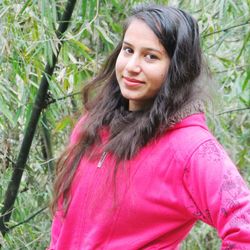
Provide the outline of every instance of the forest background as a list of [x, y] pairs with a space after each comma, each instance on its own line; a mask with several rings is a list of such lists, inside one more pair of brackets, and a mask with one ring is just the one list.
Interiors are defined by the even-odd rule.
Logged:
[[[50, 199], [54, 168], [57, 157], [67, 142], [70, 132], [82, 110], [80, 91], [86, 82], [94, 76], [103, 63], [105, 58], [118, 42], [121, 36], [122, 21], [128, 14], [133, 5], [147, 1], [126, 0], [77, 0], [74, 8], [70, 25], [63, 36], [57, 32], [66, 4], [75, 0], [0, 0], [0, 191], [0, 232], [0, 244], [3, 249], [45, 249], [49, 242], [51, 218], [48, 207]], [[214, 79], [211, 83], [216, 89], [207, 116], [210, 129], [225, 148], [238, 167], [245, 180], [250, 184], [250, 43], [250, 0], [182, 0], [162, 1], [154, 1], [188, 10], [198, 21], [201, 34], [202, 47]], [[182, 249], [194, 250], [199, 249], [219, 249], [220, 242], [215, 231], [206, 225], [198, 223], [183, 244]], [[31, 149], [22, 145], [26, 134], [30, 129], [29, 125], [36, 98], [41, 81], [48, 81], [49, 90], [46, 101], [41, 108], [41, 114], [32, 143]], [[15, 202], [10, 216], [6, 221], [6, 207], [11, 195]], [[16, 169], [21, 158], [29, 152], [28, 161], [24, 160], [22, 169]], [[55, 67], [51, 78], [47, 71], [55, 63]], [[14, 175], [15, 171], [19, 172], [20, 185]], [[16, 198], [13, 190], [18, 191]]]

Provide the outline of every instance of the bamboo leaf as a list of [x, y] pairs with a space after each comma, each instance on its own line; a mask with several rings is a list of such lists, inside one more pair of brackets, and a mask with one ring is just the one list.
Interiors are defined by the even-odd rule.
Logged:
[[50, 66], [54, 63], [52, 61], [53, 59], [52, 60], [53, 56], [53, 50], [52, 50], [50, 41], [47, 41], [45, 44], [45, 51], [46, 59], [47, 59]]
[[69, 42], [73, 44], [79, 48], [82, 52], [86, 52], [90, 53], [91, 51], [91, 49], [83, 43], [77, 40], [72, 38], [72, 39], [69, 40]]
[[236, 61], [240, 61], [239, 60], [243, 52], [244, 51], [245, 51], [247, 44], [250, 40], [250, 32], [248, 32], [247, 36], [245, 38], [241, 49], [236, 59]]
[[27, 0], [22, 8], [18, 14], [17, 17], [23, 14], [23, 13], [27, 7], [31, 5], [32, 1], [33, 0]]
[[101, 26], [97, 25], [95, 27], [98, 31], [102, 38], [109, 43], [113, 45], [114, 45], [113, 41], [112, 41], [106, 32]]
[[248, 85], [249, 88], [250, 84], [250, 70], [248, 70], [247, 73], [247, 75], [242, 85], [242, 91], [245, 91]]
[[55, 25], [57, 21], [57, 12], [56, 5], [56, 1], [52, 0], [54, 1], [51, 1], [52, 7], [51, 6], [52, 10], [52, 14], [51, 12], [53, 19], [53, 25]]
[[11, 112], [5, 102], [0, 98], [0, 114], [2, 113], [10, 122], [13, 127], [15, 126], [15, 121]]
[[242, 103], [247, 107], [249, 107], [250, 103], [250, 100], [245, 98], [241, 96], [239, 98]]
[[91, 21], [94, 17], [95, 10], [96, 4], [96, 0], [90, 0], [89, 16], [89, 18]]
[[229, 59], [219, 56], [217, 56], [218, 59], [224, 63], [224, 65], [228, 65], [227, 66], [233, 63], [232, 62], [230, 59]]
[[87, 4], [87, 0], [82, 0], [81, 11], [82, 9], [82, 20], [84, 21], [86, 16]]
[[91, 61], [92, 59], [90, 55], [88, 54], [92, 52], [90, 48], [89, 48], [83, 43], [74, 39], [71, 39], [67, 42], [70, 43], [74, 48], [75, 46], [76, 50], [82, 54], [83, 54], [83, 55], [87, 60]]
[[73, 122], [70, 116], [66, 116], [57, 123], [55, 128], [54, 131], [56, 133], [62, 131], [68, 126], [72, 126], [73, 124]]
[[23, 109], [24, 108], [21, 107], [17, 108], [13, 118], [14, 122], [14, 124], [17, 124], [19, 117], [22, 115]]

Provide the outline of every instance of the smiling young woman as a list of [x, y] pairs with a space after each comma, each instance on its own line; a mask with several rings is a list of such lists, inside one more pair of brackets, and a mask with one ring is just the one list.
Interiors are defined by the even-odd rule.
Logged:
[[142, 110], [149, 107], [165, 81], [170, 63], [170, 59], [165, 49], [157, 37], [144, 21], [134, 19], [130, 24], [124, 35], [122, 48], [118, 56], [116, 63], [116, 75], [123, 97], [129, 100], [129, 110], [133, 111], [138, 110]]
[[[141, 5], [133, 10], [132, 15], [126, 20], [122, 39], [108, 59], [102, 71], [83, 90], [86, 111], [81, 118], [72, 133], [70, 143], [58, 161], [52, 206], [54, 216], [49, 250], [116, 250], [163, 249], [170, 250], [179, 249], [182, 240], [186, 237], [196, 221], [200, 220], [216, 228], [222, 241], [222, 249], [250, 249], [250, 191], [232, 162], [222, 147], [213, 136], [206, 125], [203, 104], [204, 74], [199, 36], [198, 24], [188, 13], [176, 8], [152, 5]], [[93, 100], [92, 90], [100, 90]]]

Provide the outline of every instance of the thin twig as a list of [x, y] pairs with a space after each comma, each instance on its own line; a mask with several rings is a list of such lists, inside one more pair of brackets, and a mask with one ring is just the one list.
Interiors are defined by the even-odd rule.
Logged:
[[[77, 92], [70, 94], [60, 98], [50, 100], [48, 103], [49, 104], [51, 104], [58, 101], [63, 100], [69, 97], [80, 94], [82, 92]], [[250, 107], [245, 107], [247, 108], [241, 108], [230, 110], [224, 111], [217, 114], [217, 115], [221, 115], [227, 113], [236, 112], [244, 110], [246, 110], [250, 109]], [[223, 73], [221, 72], [214, 72], [217, 73]], [[248, 65], [243, 65], [246, 66]]]
[[246, 25], [250, 23], [250, 19], [246, 21], [247, 22], [242, 23], [232, 26], [228, 27], [224, 29], [219, 30], [206, 34], [202, 35], [202, 38], [205, 38], [211, 35], [227, 31], [231, 29]]
[[14, 165], [16, 164], [12, 159], [7, 156], [6, 156], [4, 152], [0, 151], [0, 154], [4, 156], [4, 158], [5, 158]]
[[250, 64], [246, 64], [244, 65], [238, 66], [234, 68], [231, 68], [226, 70], [218, 71], [217, 71], [212, 72], [216, 74], [225, 73], [231, 70], [245, 70], [245, 68], [250, 66]]
[[237, 112], [245, 110], [249, 110], [250, 108], [250, 107], [245, 107], [247, 108], [241, 108], [229, 110], [218, 113], [217, 114], [217, 115], [221, 115], [227, 113]]
[[44, 207], [39, 210], [29, 217], [23, 221], [20, 222], [15, 225], [12, 226], [8, 228], [8, 232], [13, 229], [21, 225], [30, 221], [31, 220], [46, 209], [49, 207], [46, 207], [48, 206]]
[[72, 93], [68, 95], [55, 99], [53, 98], [48, 100], [46, 104], [49, 105], [55, 103], [55, 102], [63, 100], [69, 97], [70, 97], [81, 94], [80, 90], [79, 92]]

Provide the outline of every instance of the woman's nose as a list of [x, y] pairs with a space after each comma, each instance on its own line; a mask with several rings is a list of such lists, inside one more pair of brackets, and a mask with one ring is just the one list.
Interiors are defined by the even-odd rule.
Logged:
[[126, 66], [126, 70], [129, 72], [134, 73], [140, 73], [141, 71], [141, 65], [140, 60], [137, 55], [134, 54], [134, 55], [129, 58]]

